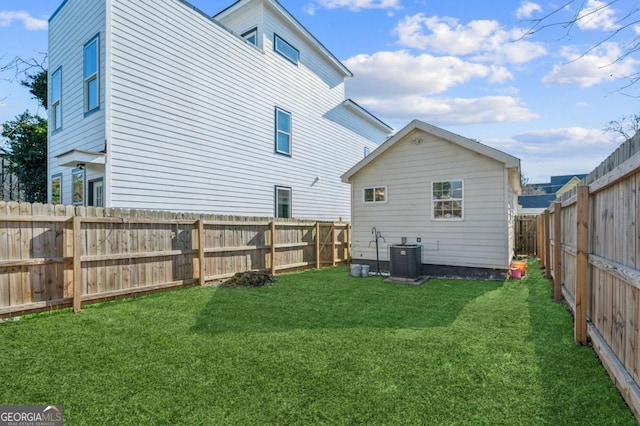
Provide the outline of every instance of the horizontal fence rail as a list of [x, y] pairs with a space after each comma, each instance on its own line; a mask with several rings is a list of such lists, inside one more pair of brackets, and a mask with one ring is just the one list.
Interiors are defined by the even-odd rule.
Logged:
[[583, 344], [590, 341], [606, 369], [640, 423], [640, 281], [640, 133], [623, 144], [597, 168], [583, 180], [580, 186], [567, 193], [537, 220], [543, 228], [538, 234], [546, 275], [554, 281], [554, 298], [566, 300], [574, 315], [575, 339]]
[[273, 273], [304, 268], [318, 268], [346, 262], [350, 255], [350, 225], [346, 223], [264, 218], [253, 218], [115, 209], [109, 209], [7, 202], [0, 202], [0, 317], [65, 307], [80, 311], [82, 304], [166, 289], [228, 278], [239, 272], [258, 270]]

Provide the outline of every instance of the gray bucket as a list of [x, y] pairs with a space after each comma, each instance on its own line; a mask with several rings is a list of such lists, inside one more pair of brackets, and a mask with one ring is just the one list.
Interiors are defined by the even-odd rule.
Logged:
[[356, 277], [360, 277], [361, 275], [361, 271], [362, 265], [358, 264], [351, 264], [351, 270], [350, 268], [351, 276]]
[[370, 272], [370, 266], [368, 265], [361, 265], [361, 276], [364, 277], [368, 277]]

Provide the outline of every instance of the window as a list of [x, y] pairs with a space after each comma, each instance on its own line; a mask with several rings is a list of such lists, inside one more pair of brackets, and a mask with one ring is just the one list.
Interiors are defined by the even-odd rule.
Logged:
[[100, 102], [99, 89], [100, 91], [99, 74], [99, 45], [100, 40], [99, 35], [97, 35], [84, 46], [84, 102], [84, 112], [89, 113], [95, 110], [99, 109]]
[[275, 108], [275, 152], [291, 156], [291, 140], [292, 120], [291, 113], [278, 108]]
[[274, 50], [282, 55], [293, 63], [297, 65], [299, 61], [299, 51], [287, 42], [281, 38], [276, 34], [274, 34]]
[[364, 147], [364, 157], [367, 157], [371, 152], [370, 148], [366, 147]]
[[432, 182], [432, 217], [436, 220], [463, 220], [463, 180], [450, 180], [452, 181]]
[[386, 203], [387, 201], [386, 193], [388, 188], [384, 187], [372, 187], [364, 188], [363, 195], [363, 203]]
[[292, 201], [291, 188], [285, 187], [275, 186], [275, 201], [276, 199], [275, 213], [276, 217], [281, 218], [292, 218]]
[[84, 188], [85, 174], [83, 169], [74, 169], [72, 172], [72, 205], [84, 205]]
[[50, 118], [52, 131], [58, 130], [62, 127], [61, 104], [61, 68], [59, 68], [51, 75], [51, 103], [50, 108], [51, 116]]
[[257, 46], [257, 38], [258, 34], [257, 31], [257, 27], [255, 27], [251, 29], [242, 34], [241, 37], [245, 39], [245, 41], [246, 41], [255, 46]]
[[51, 204], [61, 204], [61, 197], [62, 179], [62, 174], [58, 174], [51, 177]]

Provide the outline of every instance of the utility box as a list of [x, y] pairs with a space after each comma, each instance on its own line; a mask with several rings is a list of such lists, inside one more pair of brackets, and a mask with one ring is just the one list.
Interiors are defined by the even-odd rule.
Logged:
[[400, 244], [390, 246], [390, 275], [392, 278], [417, 279], [422, 275], [421, 250], [421, 246], [415, 245]]

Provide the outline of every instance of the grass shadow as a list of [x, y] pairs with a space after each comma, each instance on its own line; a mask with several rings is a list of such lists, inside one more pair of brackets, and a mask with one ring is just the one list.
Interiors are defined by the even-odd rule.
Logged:
[[470, 285], [466, 281], [434, 279], [420, 286], [383, 283], [381, 277], [355, 278], [348, 276], [344, 267], [278, 276], [275, 285], [258, 288], [220, 288], [215, 291], [197, 318], [194, 331], [205, 333], [248, 332], [277, 332], [295, 329], [348, 328], [360, 327], [373, 328], [421, 328], [447, 326], [453, 322], [461, 310], [472, 300], [500, 287], [503, 283], [496, 281], [478, 281]]
[[[545, 419], [549, 424], [574, 424], [578, 421], [582, 424], [598, 425], [603, 424], [637, 424], [591, 347], [580, 345], [574, 341], [572, 315], [565, 304], [550, 301], [553, 283], [543, 277], [537, 260], [529, 261], [526, 283], [529, 288], [527, 300], [531, 327], [530, 340], [533, 344], [542, 387], [544, 389]], [[585, 418], [585, 412], [593, 413], [590, 418]], [[592, 416], [597, 412], [597, 417]]]

